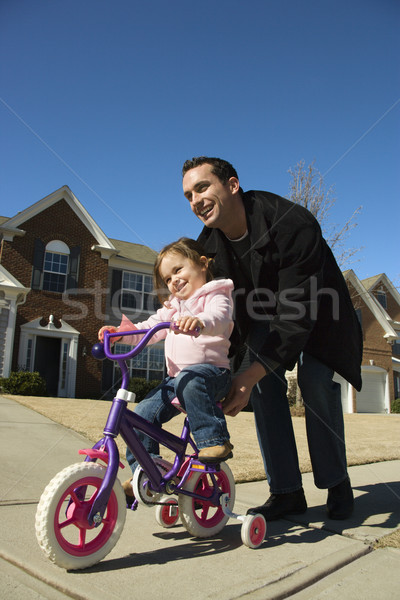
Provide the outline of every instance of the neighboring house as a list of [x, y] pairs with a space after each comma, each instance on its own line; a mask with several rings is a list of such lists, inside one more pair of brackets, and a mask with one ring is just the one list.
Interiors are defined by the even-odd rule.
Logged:
[[[351, 298], [359, 319], [363, 334], [362, 385], [362, 389], [359, 393], [345, 380], [336, 373], [333, 379], [341, 384], [342, 405], [345, 413], [389, 413], [392, 401], [400, 396], [400, 294], [384, 273], [365, 280], [360, 281], [352, 269], [343, 273], [349, 289]], [[295, 380], [297, 373], [296, 367], [292, 372], [287, 373], [288, 382]]]
[[[102, 231], [68, 187], [64, 186], [11, 218], [0, 217], [1, 249], [0, 274], [0, 376], [7, 377], [11, 371], [16, 369], [38, 370], [46, 380], [49, 395], [64, 397], [81, 397], [98, 398], [105, 395], [114, 384], [115, 374], [112, 361], [96, 361], [91, 355], [91, 347], [97, 340], [97, 333], [102, 324], [119, 324], [122, 311], [133, 320], [143, 319], [154, 311], [156, 304], [152, 289], [152, 270], [156, 253], [148, 247], [110, 239]], [[132, 374], [158, 379], [164, 374], [163, 345], [154, 345], [131, 366]]]
[[363, 334], [362, 385], [362, 390], [358, 393], [348, 383], [338, 376], [334, 378], [342, 384], [342, 404], [345, 412], [382, 413], [389, 413], [392, 400], [399, 396], [400, 352], [400, 295], [384, 273], [368, 279], [360, 281], [353, 271], [349, 270], [344, 273], [352, 301], [358, 315]]
[[[385, 274], [383, 273], [374, 277], [362, 280], [363, 286], [378, 305], [381, 313], [385, 320], [380, 329], [373, 328], [369, 322], [364, 323], [363, 330], [365, 336], [364, 341], [365, 346], [364, 353], [364, 360], [374, 367], [380, 367], [386, 370], [387, 376], [383, 376], [385, 388], [385, 412], [389, 409], [391, 401], [396, 398], [400, 398], [400, 296], [399, 292]], [[380, 350], [385, 357], [385, 360], [380, 361]], [[378, 391], [379, 397], [382, 397], [382, 384]], [[387, 344], [381, 343], [384, 339]], [[387, 357], [389, 344], [389, 357]]]

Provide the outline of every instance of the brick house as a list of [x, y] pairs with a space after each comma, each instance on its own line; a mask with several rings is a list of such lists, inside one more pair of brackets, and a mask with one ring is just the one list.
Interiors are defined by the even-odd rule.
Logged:
[[[352, 270], [348, 270], [343, 273], [350, 292], [351, 299], [356, 310], [363, 331], [362, 389], [359, 393], [345, 380], [336, 373], [333, 379], [341, 384], [342, 405], [345, 413], [389, 413], [392, 401], [400, 396], [400, 294], [384, 273], [361, 281]], [[289, 385], [296, 380], [297, 374], [297, 367], [286, 374]]]
[[351, 269], [343, 273], [350, 292], [351, 298], [359, 319], [363, 333], [362, 390], [358, 392], [349, 384], [336, 374], [335, 379], [342, 384], [342, 403], [344, 412], [383, 413], [389, 413], [391, 404], [394, 399], [400, 396], [400, 295], [384, 273], [361, 281]]
[[[148, 247], [110, 239], [102, 231], [68, 187], [64, 186], [11, 218], [0, 217], [1, 246], [0, 277], [0, 375], [6, 377], [14, 369], [38, 370], [46, 379], [48, 394], [54, 396], [99, 398], [113, 386], [115, 377], [113, 365], [110, 361], [100, 362], [91, 357], [90, 348], [97, 340], [97, 331], [104, 323], [119, 324], [122, 311], [135, 320], [141, 319], [155, 310], [155, 298], [152, 292], [152, 270], [156, 253]], [[132, 373], [156, 379], [163, 377], [164, 367], [163, 348], [153, 346], [139, 362], [131, 366]]]
[[[378, 350], [382, 352], [382, 345], [384, 346], [383, 353], [386, 359], [382, 367], [387, 371], [387, 383], [385, 388], [389, 397], [388, 400], [391, 401], [395, 398], [400, 398], [400, 294], [393, 284], [384, 273], [361, 281], [363, 286], [378, 304], [381, 312], [385, 320], [385, 324], [380, 331], [368, 321], [364, 324], [365, 340], [364, 360], [370, 364], [373, 360], [373, 366], [380, 366]], [[382, 344], [382, 339], [386, 341], [389, 346], [389, 351], [390, 359], [387, 358], [387, 345]], [[371, 329], [371, 336], [369, 333], [369, 326]], [[363, 317], [369, 318], [363, 314]], [[383, 337], [382, 330], [384, 331]]]

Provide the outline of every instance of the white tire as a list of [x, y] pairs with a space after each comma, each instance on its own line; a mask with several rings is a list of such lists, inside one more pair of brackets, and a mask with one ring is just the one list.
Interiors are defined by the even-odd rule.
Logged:
[[241, 537], [243, 544], [250, 548], [258, 548], [264, 541], [266, 533], [267, 528], [265, 519], [262, 514], [258, 514], [250, 515], [252, 514], [246, 516], [241, 528]]
[[[106, 467], [92, 462], [81, 462], [67, 467], [56, 475], [49, 483], [42, 494], [37, 508], [35, 526], [37, 540], [45, 555], [53, 562], [59, 566], [69, 570], [84, 569], [97, 563], [109, 553], [118, 541], [125, 523], [126, 513], [125, 495], [119, 479], [115, 481], [102, 522], [98, 527], [89, 527], [86, 520], [106, 472]], [[78, 487], [85, 497], [79, 497]]]
[[[223, 511], [221, 506], [214, 506], [205, 499], [212, 494], [213, 483], [209, 474], [202, 471], [192, 471], [190, 476], [185, 484], [184, 489], [193, 492], [195, 491], [205, 497], [204, 502], [182, 494], [178, 496], [179, 513], [182, 523], [190, 534], [196, 537], [203, 538], [214, 536], [222, 530], [229, 518]], [[218, 487], [221, 492], [229, 494], [230, 499], [228, 507], [232, 512], [235, 499], [235, 485], [234, 478], [230, 469], [226, 463], [221, 463], [221, 468], [219, 472], [215, 473]]]
[[155, 514], [156, 522], [161, 526], [165, 528], [169, 528], [174, 526], [179, 520], [179, 511], [177, 499], [167, 495], [161, 497], [159, 501], [163, 503], [157, 505], [155, 510]]

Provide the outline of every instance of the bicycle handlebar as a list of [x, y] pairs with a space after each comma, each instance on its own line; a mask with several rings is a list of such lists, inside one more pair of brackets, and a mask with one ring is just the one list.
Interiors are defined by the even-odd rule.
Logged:
[[[100, 343], [93, 345], [92, 353], [95, 358], [105, 358], [102, 355], [102, 350], [106, 358], [117, 361], [128, 360], [134, 357], [140, 353], [148, 343], [152, 336], [162, 329], [171, 329], [180, 330], [176, 323], [174, 321], [170, 322], [162, 322], [158, 323], [150, 329], [119, 332], [111, 333], [105, 329], [104, 334], [104, 341], [102, 349]], [[111, 338], [116, 337], [120, 338], [133, 335], [143, 335], [143, 337], [136, 346], [126, 353], [116, 354], [111, 351]], [[200, 336], [200, 328], [196, 327], [194, 331], [187, 332], [182, 334], [190, 335], [196, 337]]]

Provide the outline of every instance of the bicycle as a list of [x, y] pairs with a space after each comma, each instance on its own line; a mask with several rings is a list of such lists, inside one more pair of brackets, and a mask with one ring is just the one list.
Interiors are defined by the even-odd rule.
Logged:
[[[116, 333], [104, 332], [104, 342], [93, 345], [92, 354], [99, 359], [108, 358], [118, 362], [122, 376], [121, 386], [112, 402], [102, 438], [91, 448], [78, 451], [85, 456], [84, 461], [64, 468], [47, 485], [38, 504], [35, 522], [36, 535], [39, 545], [49, 559], [60, 567], [70, 570], [84, 569], [98, 563], [113, 549], [123, 530], [127, 508], [125, 494], [117, 475], [119, 467], [123, 468], [115, 439], [119, 433], [136, 458], [139, 464], [133, 476], [134, 503], [128, 508], [135, 510], [142, 505], [155, 507], [157, 524], [167, 528], [176, 524], [179, 519], [192, 536], [201, 538], [214, 536], [220, 532], [230, 517], [242, 521], [241, 533], [242, 543], [251, 548], [258, 548], [265, 539], [266, 523], [262, 515], [240, 515], [232, 512], [235, 499], [235, 483], [231, 470], [225, 462], [212, 464], [198, 461], [198, 450], [190, 432], [189, 419], [185, 417], [181, 434], [177, 436], [147, 421], [127, 408], [127, 402], [135, 400], [135, 393], [128, 391], [129, 373], [126, 361], [140, 353], [154, 334], [161, 329], [172, 327], [174, 323], [162, 322], [150, 329]], [[176, 454], [172, 465], [163, 459], [153, 457], [146, 451], [135, 430], [140, 430]], [[111, 350], [111, 338], [130, 335], [144, 336], [133, 349], [123, 354], [114, 354]]]

